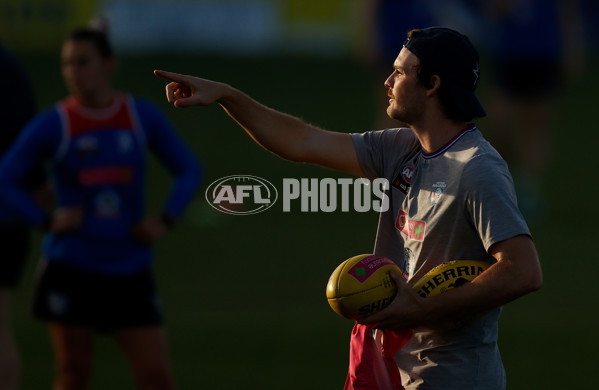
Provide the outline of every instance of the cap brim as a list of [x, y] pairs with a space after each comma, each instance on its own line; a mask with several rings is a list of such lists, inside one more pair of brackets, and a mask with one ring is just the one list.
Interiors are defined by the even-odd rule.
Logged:
[[463, 113], [473, 118], [477, 118], [484, 117], [487, 115], [485, 110], [473, 91], [465, 89], [454, 84], [449, 88], [449, 92], [453, 99], [453, 100], [457, 107], [459, 107]]

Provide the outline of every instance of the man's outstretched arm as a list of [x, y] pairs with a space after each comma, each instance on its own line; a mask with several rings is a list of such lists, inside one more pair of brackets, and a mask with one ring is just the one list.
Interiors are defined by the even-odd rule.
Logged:
[[312, 126], [292, 116], [264, 106], [241, 91], [226, 84], [181, 74], [157, 70], [153, 73], [171, 82], [166, 87], [166, 99], [176, 107], [206, 106], [216, 103], [220, 104], [225, 110], [259, 145], [285, 159], [293, 161], [312, 163], [360, 176], [363, 174], [358, 162], [352, 138], [349, 134], [329, 131]]

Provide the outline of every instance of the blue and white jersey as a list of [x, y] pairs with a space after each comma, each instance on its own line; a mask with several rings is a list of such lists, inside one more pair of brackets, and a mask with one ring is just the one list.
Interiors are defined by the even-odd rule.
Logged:
[[146, 167], [147, 151], [152, 151], [176, 179], [162, 211], [173, 217], [178, 217], [192, 198], [201, 180], [199, 165], [190, 151], [162, 114], [151, 104], [124, 94], [116, 94], [112, 106], [102, 109], [91, 109], [83, 106], [73, 97], [67, 98], [31, 121], [0, 164], [0, 195], [25, 220], [32, 225], [38, 225], [43, 221], [45, 213], [22, 188], [22, 180], [33, 166], [41, 160], [50, 161], [57, 207], [72, 206], [83, 207], [84, 219], [79, 230], [73, 233], [49, 234], [44, 238], [43, 252], [49, 261], [61, 261], [78, 268], [100, 273], [119, 274], [134, 272], [149, 266], [151, 262], [151, 248], [135, 241], [130, 233], [132, 227], [145, 218]]

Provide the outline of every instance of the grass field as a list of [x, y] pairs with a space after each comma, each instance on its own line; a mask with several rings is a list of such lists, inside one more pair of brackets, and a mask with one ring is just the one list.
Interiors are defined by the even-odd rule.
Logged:
[[[361, 65], [345, 59], [280, 58], [244, 59], [213, 57], [154, 56], [121, 59], [117, 82], [118, 87], [154, 101], [165, 110], [204, 165], [206, 178], [201, 191], [176, 229], [155, 248], [157, 277], [166, 312], [173, 367], [179, 389], [342, 389], [347, 368], [348, 344], [352, 323], [337, 316], [328, 306], [324, 293], [327, 278], [339, 262], [350, 256], [372, 251], [377, 217], [374, 213], [283, 213], [277, 205], [261, 215], [239, 216], [219, 214], [208, 206], [202, 194], [206, 186], [215, 179], [232, 174], [252, 174], [269, 180], [279, 187], [283, 177], [342, 177], [338, 173], [312, 166], [283, 161], [256, 146], [218, 107], [175, 111], [164, 102], [164, 82], [151, 75], [155, 67], [222, 80], [235, 85], [269, 106], [286, 111], [331, 130], [350, 132], [369, 130], [376, 113], [371, 98], [372, 75]], [[561, 100], [554, 127], [558, 148], [544, 186], [547, 205], [545, 217], [531, 224], [544, 269], [545, 284], [542, 290], [506, 306], [501, 319], [500, 340], [510, 390], [590, 388], [594, 380], [599, 343], [595, 337], [599, 316], [596, 312], [599, 291], [596, 275], [599, 269], [594, 245], [598, 231], [599, 208], [593, 195], [597, 186], [597, 159], [591, 149], [599, 140], [593, 113], [599, 81], [594, 66], [583, 81], [571, 86]], [[15, 297], [14, 319], [23, 362], [23, 389], [49, 389], [53, 373], [53, 362], [46, 327], [32, 319], [29, 313], [35, 264], [40, 253], [37, 244], [33, 249], [27, 273]], [[92, 390], [134, 388], [125, 362], [110, 338], [98, 337]], [[58, 59], [24, 55], [23, 60], [33, 80], [40, 107], [46, 108], [66, 93], [59, 76]], [[150, 211], [157, 211], [168, 188], [167, 174], [153, 162], [150, 184]], [[483, 131], [487, 119], [478, 122]]]

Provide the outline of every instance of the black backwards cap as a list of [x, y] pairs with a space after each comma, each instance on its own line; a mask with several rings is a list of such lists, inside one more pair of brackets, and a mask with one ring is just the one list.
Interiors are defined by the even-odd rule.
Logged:
[[432, 27], [409, 32], [403, 46], [419, 58], [421, 64], [431, 69], [442, 78], [443, 82], [447, 83], [448, 90], [456, 105], [465, 114], [474, 118], [486, 116], [486, 112], [475, 94], [480, 79], [479, 62], [479, 56], [477, 51], [470, 41], [468, 37], [452, 29], [440, 27]]

